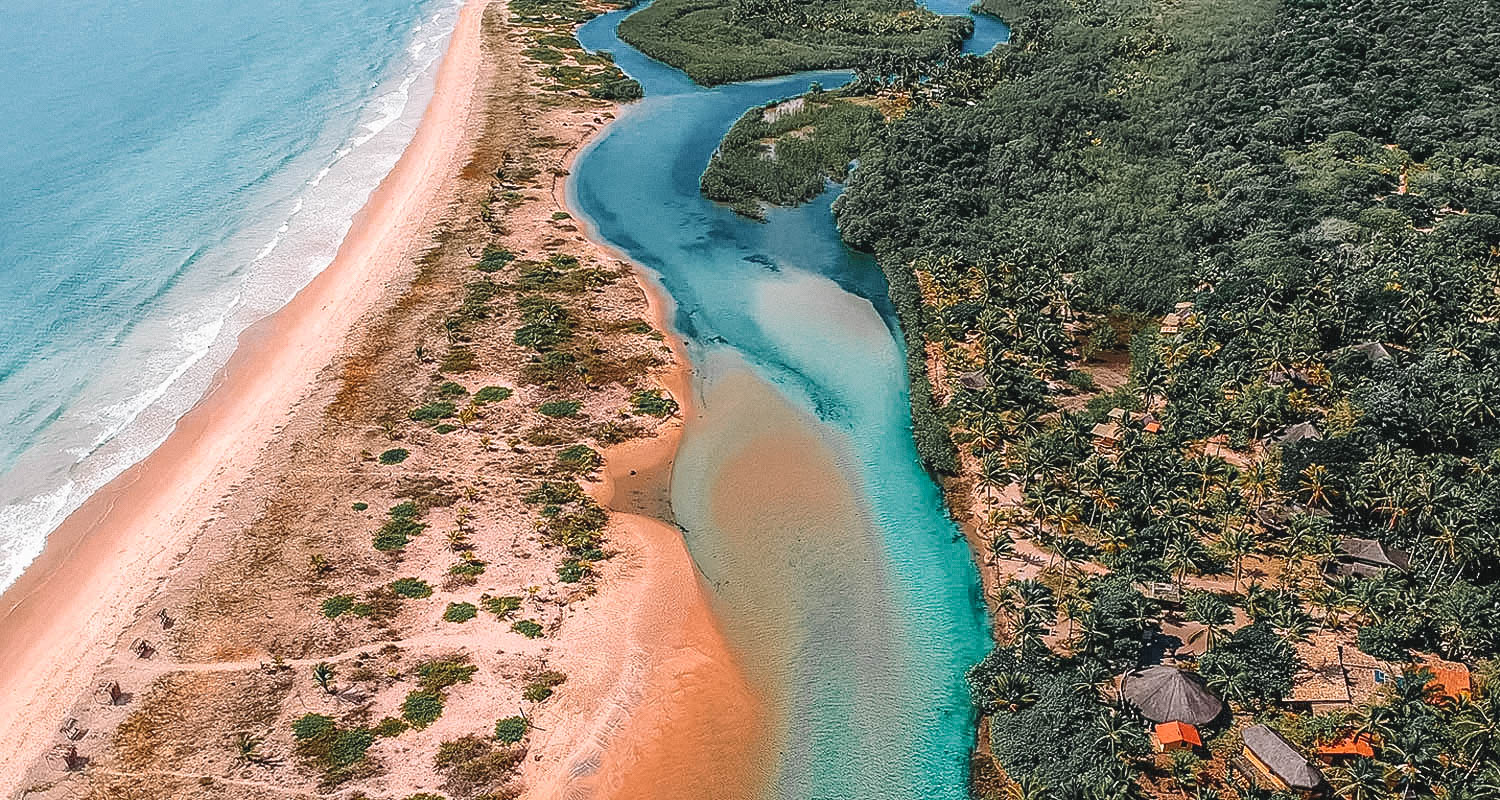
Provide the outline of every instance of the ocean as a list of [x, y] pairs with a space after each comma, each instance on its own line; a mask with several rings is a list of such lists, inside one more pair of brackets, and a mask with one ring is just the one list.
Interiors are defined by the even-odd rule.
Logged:
[[415, 133], [461, 3], [457, 0], [301, 0], [295, 3], [141, 0], [19, 0], [7, 6], [0, 34], [0, 273], [0, 588], [9, 585], [41, 550], [48, 533], [90, 494], [162, 443], [178, 418], [200, 398], [245, 327], [279, 308], [330, 262], [352, 219]]

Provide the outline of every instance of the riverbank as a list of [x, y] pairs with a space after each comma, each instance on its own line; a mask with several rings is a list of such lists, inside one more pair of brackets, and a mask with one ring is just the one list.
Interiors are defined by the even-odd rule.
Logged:
[[[492, 733], [497, 718], [518, 707], [537, 718], [549, 695], [568, 698], [567, 676], [548, 663], [588, 637], [569, 633], [578, 608], [621, 605], [682, 575], [668, 570], [643, 583], [632, 576], [633, 563], [655, 564], [649, 541], [618, 521], [614, 559], [563, 557], [523, 500], [543, 481], [575, 475], [561, 454], [653, 434], [657, 418], [631, 410], [631, 396], [650, 389], [649, 371], [673, 358], [643, 317], [645, 299], [626, 268], [589, 245], [552, 198], [552, 186], [612, 106], [578, 91], [538, 89], [543, 65], [521, 55], [534, 26], [517, 25], [500, 3], [470, 0], [463, 9], [419, 133], [356, 221], [333, 264], [281, 311], [250, 330], [212, 390], [157, 452], [98, 493], [54, 535], [41, 559], [5, 595], [0, 630], [0, 731], [13, 746], [0, 759], [0, 786], [32, 790], [31, 797], [91, 796], [224, 797], [301, 796], [342, 786], [385, 796], [436, 790], [459, 779], [433, 766], [439, 744]], [[535, 353], [522, 345], [524, 269], [562, 263], [564, 278], [531, 291], [571, 315], [574, 334], [586, 338], [592, 374], [538, 375]], [[352, 763], [332, 764], [291, 734], [291, 723], [310, 713], [323, 715], [364, 745]], [[439, 718], [416, 716], [409, 707], [414, 681], [436, 661], [473, 665], [465, 680], [436, 689]], [[385, 509], [405, 506], [419, 519], [408, 541], [370, 543]], [[39, 756], [56, 745], [73, 746], [81, 760], [72, 772]], [[93, 690], [102, 683], [119, 686], [119, 704], [100, 704]], [[320, 688], [311, 668], [326, 663], [335, 676]], [[77, 719], [78, 740], [56, 733], [66, 718]]]

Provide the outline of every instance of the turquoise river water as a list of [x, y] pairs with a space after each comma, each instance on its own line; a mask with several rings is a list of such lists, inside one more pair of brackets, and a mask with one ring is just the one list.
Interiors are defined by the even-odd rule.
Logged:
[[[833, 225], [831, 192], [804, 206], [772, 210], [764, 224], [745, 219], [699, 195], [698, 179], [723, 133], [746, 109], [805, 91], [812, 80], [831, 88], [849, 80], [848, 72], [811, 73], [706, 89], [693, 84], [683, 73], [647, 58], [618, 39], [614, 29], [627, 11], [587, 22], [578, 36], [588, 49], [611, 51], [622, 69], [643, 84], [646, 98], [628, 108], [576, 162], [569, 197], [600, 238], [648, 269], [676, 304], [674, 323], [690, 351], [695, 397], [672, 478], [673, 510], [707, 582], [726, 633], [774, 711], [775, 764], [768, 765], [772, 796], [789, 799], [949, 800], [964, 797], [974, 724], [962, 676], [988, 649], [989, 635], [976, 570], [931, 478], [921, 469], [912, 443], [904, 355], [883, 277], [871, 259], [844, 247]], [[966, 51], [984, 52], [1007, 37], [1003, 23], [981, 16]], [[928, 3], [941, 13], [968, 13], [959, 2]], [[808, 453], [786, 452], [789, 441]]]

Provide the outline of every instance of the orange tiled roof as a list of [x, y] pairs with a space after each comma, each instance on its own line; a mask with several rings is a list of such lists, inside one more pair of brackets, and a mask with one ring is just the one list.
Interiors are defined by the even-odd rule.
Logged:
[[1187, 743], [1195, 747], [1202, 747], [1202, 740], [1197, 728], [1193, 725], [1178, 721], [1159, 723], [1155, 727], [1155, 737], [1163, 744]]
[[1468, 668], [1462, 664], [1432, 658], [1422, 662], [1421, 666], [1433, 674], [1433, 678], [1427, 685], [1428, 689], [1450, 699], [1456, 699], [1472, 691], [1471, 677]]
[[1370, 757], [1374, 756], [1373, 741], [1369, 734], [1363, 733], [1351, 733], [1331, 744], [1318, 747], [1317, 751], [1320, 755], [1331, 756], [1339, 756]]

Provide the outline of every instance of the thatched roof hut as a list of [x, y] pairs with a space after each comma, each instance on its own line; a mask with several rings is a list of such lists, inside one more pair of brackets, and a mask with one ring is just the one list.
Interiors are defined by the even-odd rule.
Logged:
[[1205, 725], [1218, 717], [1223, 709], [1223, 703], [1196, 674], [1165, 665], [1158, 665], [1128, 672], [1122, 678], [1121, 692], [1125, 699], [1138, 709], [1148, 720], [1157, 723], [1178, 721], [1197, 726]]

